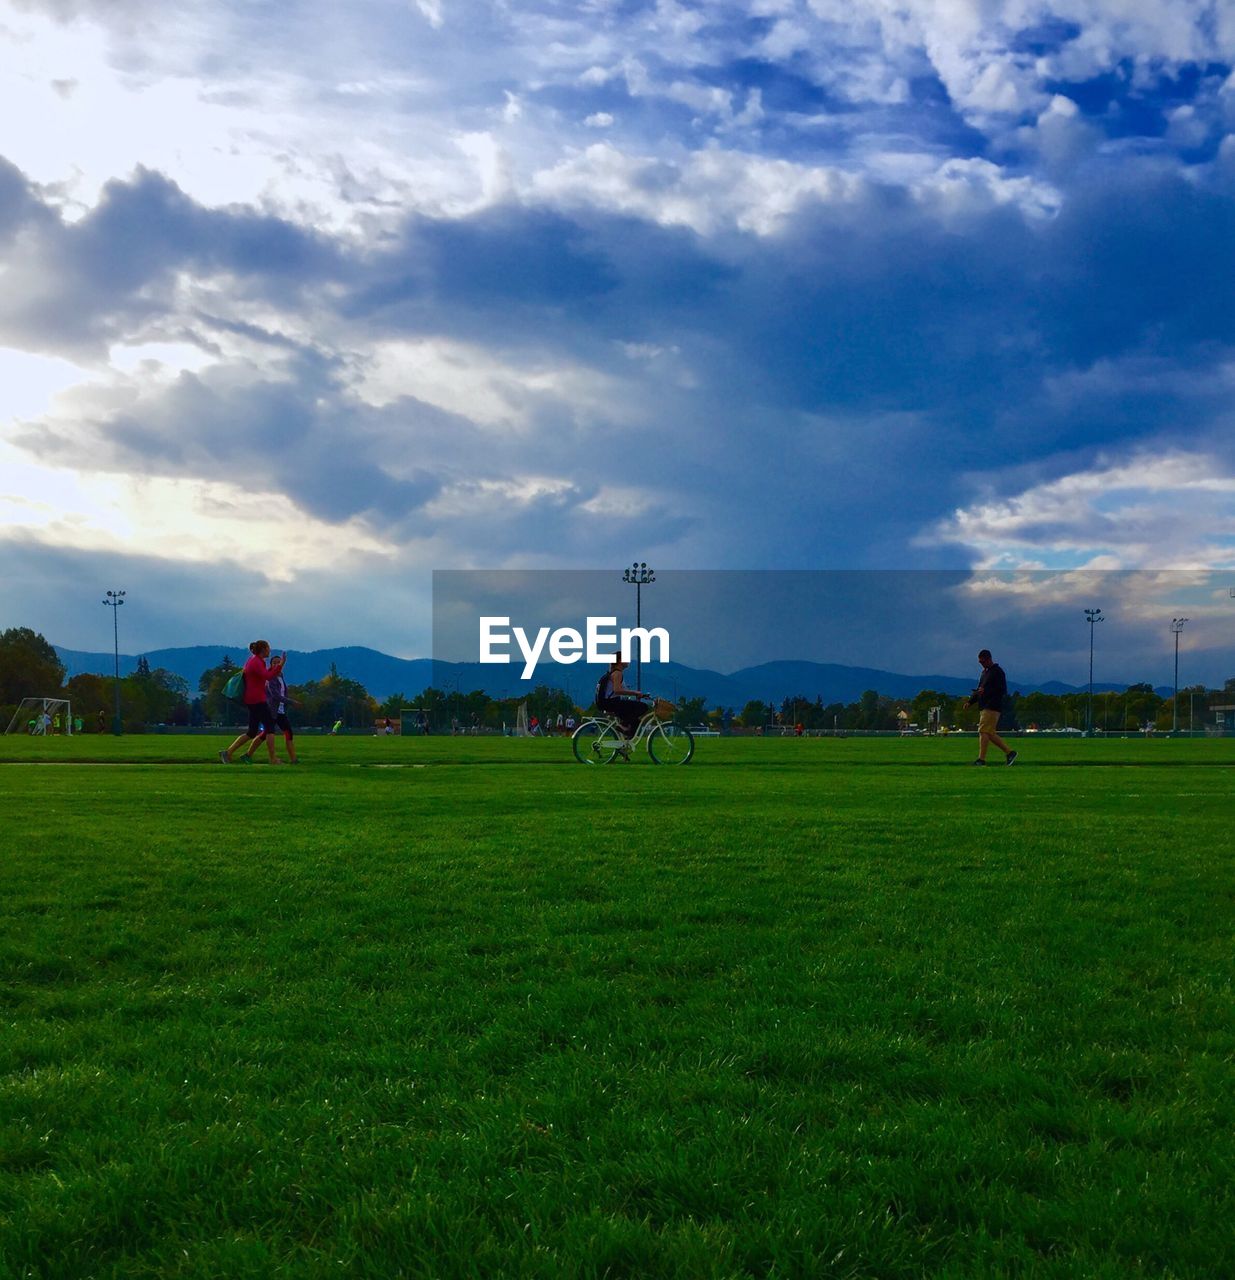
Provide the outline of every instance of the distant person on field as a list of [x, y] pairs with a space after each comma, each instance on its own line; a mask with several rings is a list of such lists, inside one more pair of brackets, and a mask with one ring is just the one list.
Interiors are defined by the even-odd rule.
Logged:
[[598, 709], [617, 718], [627, 739], [634, 737], [639, 722], [648, 709], [647, 702], [640, 701], [651, 697], [642, 691], [626, 689], [623, 682], [623, 673], [629, 665], [617, 654], [605, 673], [599, 679], [596, 688], [595, 702]]
[[293, 732], [287, 712], [288, 696], [283, 665], [266, 682], [266, 710], [261, 737], [251, 741], [242, 759], [246, 762], [251, 763], [253, 753], [264, 738], [272, 748], [269, 739], [275, 725], [282, 730], [290, 763], [297, 764]]
[[102, 733], [106, 731], [106, 714], [104, 710], [100, 709], [97, 714], [97, 732]]
[[226, 765], [232, 762], [232, 752], [242, 745], [264, 736], [271, 765], [283, 763], [276, 754], [273, 738], [264, 731], [269, 715], [266, 691], [267, 681], [281, 671], [287, 654], [277, 657], [268, 667], [266, 660], [270, 654], [270, 644], [262, 639], [249, 644], [251, 656], [246, 662], [243, 669], [244, 692], [243, 699], [249, 717], [247, 729], [225, 750], [219, 753], [219, 760]]
[[1015, 763], [1018, 752], [1008, 747], [997, 733], [998, 722], [1007, 696], [1007, 683], [1005, 674], [1001, 667], [994, 662], [990, 651], [984, 648], [977, 656], [983, 671], [978, 685], [969, 698], [968, 705], [977, 705], [979, 709], [979, 753], [975, 765], [985, 765], [989, 746], [993, 745], [1005, 753], [1007, 765]]
[[340, 718], [335, 721], [329, 732], [330, 736], [337, 736], [343, 725], [343, 720]]

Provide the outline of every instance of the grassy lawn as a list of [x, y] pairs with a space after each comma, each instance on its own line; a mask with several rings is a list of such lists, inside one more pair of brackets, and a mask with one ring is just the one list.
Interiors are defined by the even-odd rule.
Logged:
[[0, 1277], [544, 1276], [601, 1277], [1221, 1276], [1235, 1273], [1235, 1009], [1230, 968], [1235, 905], [1232, 742], [1024, 740], [1016, 768], [973, 769], [974, 740], [703, 741], [688, 768], [576, 766], [566, 740], [301, 738], [301, 768], [211, 764], [224, 739], [153, 736], [0, 742]]

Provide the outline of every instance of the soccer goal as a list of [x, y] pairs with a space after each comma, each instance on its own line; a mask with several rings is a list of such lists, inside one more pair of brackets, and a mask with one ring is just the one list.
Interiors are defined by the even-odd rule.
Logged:
[[517, 712], [516, 723], [513, 736], [522, 737], [529, 736], [529, 728], [527, 708], [527, 703], [523, 702], [518, 707]]
[[72, 734], [71, 706], [68, 700], [52, 698], [27, 697], [22, 699], [6, 730], [6, 734], [19, 733], [29, 733], [38, 736], [60, 733]]

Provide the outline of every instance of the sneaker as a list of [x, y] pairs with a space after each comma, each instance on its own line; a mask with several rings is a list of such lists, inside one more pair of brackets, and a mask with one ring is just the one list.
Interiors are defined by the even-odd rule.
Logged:
[[244, 763], [252, 765], [252, 756], [247, 753], [242, 755], [241, 759]]
[[1015, 750], [1013, 750], [1008, 753], [1006, 760], [1006, 764], [1010, 766], [1015, 762], [1019, 753]]
[[220, 762], [226, 765], [231, 763], [230, 756], [226, 750], [220, 750], [218, 754]]
[[983, 759], [979, 758], [974, 760], [973, 763], [976, 766], [985, 766], [987, 762]]

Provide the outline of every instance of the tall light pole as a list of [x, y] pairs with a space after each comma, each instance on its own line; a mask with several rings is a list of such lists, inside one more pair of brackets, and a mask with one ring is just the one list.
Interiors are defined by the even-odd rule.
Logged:
[[1173, 734], [1178, 732], [1178, 678], [1179, 656], [1179, 637], [1188, 618], [1184, 617], [1177, 617], [1172, 619], [1170, 629], [1174, 636], [1174, 684], [1173, 707]]
[[[623, 583], [636, 585], [636, 626], [641, 628], [641, 587], [655, 581], [655, 574], [648, 566], [646, 562], [634, 562], [631, 567], [623, 571]], [[640, 643], [636, 656], [636, 687], [641, 689], [641, 656], [642, 644]]]
[[459, 727], [459, 709], [460, 685], [462, 673], [457, 673], [453, 681], [454, 696], [451, 706], [452, 736]]
[[114, 676], [115, 708], [113, 726], [113, 735], [120, 736], [122, 732], [122, 725], [120, 699], [120, 685], [118, 651], [118, 609], [124, 604], [125, 590], [114, 591], [108, 590], [103, 603], [113, 610], [114, 650], [115, 661]]
[[1088, 702], [1087, 707], [1087, 736], [1093, 736], [1093, 709], [1092, 705], [1093, 691], [1094, 624], [1104, 620], [1104, 619], [1100, 608], [1087, 609], [1083, 610], [1090, 627], [1089, 668]]

